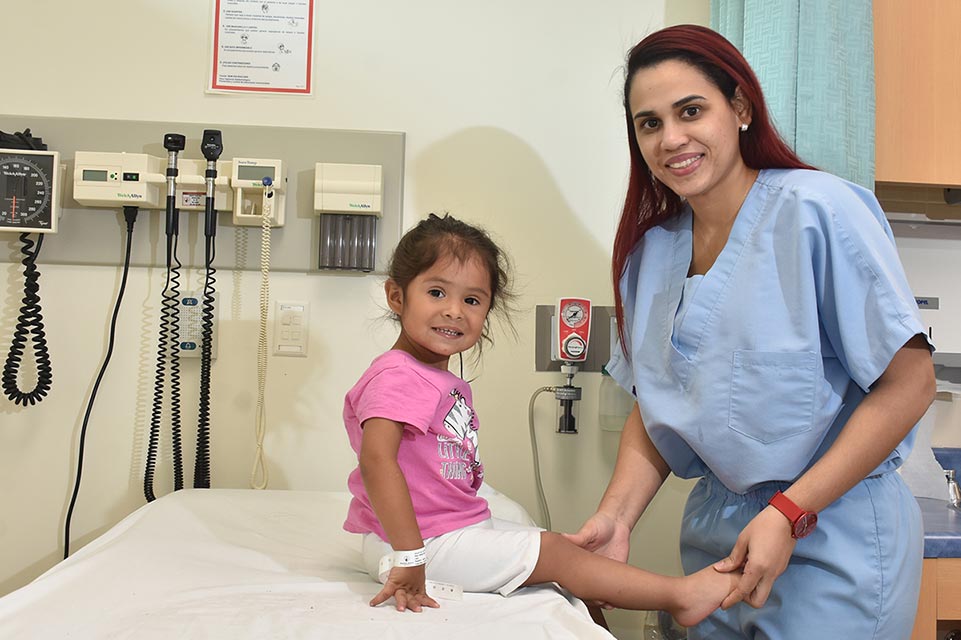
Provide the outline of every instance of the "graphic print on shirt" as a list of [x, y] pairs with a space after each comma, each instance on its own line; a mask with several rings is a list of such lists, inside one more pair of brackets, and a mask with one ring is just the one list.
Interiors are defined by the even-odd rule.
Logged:
[[474, 418], [474, 412], [462, 394], [454, 388], [449, 395], [455, 398], [455, 402], [444, 418], [444, 426], [453, 437], [437, 434], [438, 456], [440, 460], [440, 474], [446, 479], [451, 480], [466, 479], [480, 467], [478, 452], [477, 428]]

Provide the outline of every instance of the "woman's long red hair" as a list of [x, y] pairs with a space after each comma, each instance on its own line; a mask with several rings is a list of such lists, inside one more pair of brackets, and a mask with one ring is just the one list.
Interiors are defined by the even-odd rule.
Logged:
[[679, 213], [683, 203], [675, 193], [653, 178], [639, 148], [628, 98], [632, 80], [638, 71], [668, 60], [676, 60], [695, 66], [731, 101], [738, 87], [751, 107], [751, 124], [749, 130], [740, 134], [740, 151], [745, 164], [752, 169], [777, 168], [814, 168], [800, 160], [780, 136], [771, 123], [759, 81], [743, 55], [723, 36], [707, 28], [695, 25], [679, 25], [660, 30], [648, 36], [632, 48], [627, 54], [624, 91], [624, 104], [631, 162], [629, 185], [613, 245], [612, 272], [618, 332], [625, 355], [631, 356], [624, 322], [624, 309], [619, 283], [629, 256], [642, 236], [652, 227]]

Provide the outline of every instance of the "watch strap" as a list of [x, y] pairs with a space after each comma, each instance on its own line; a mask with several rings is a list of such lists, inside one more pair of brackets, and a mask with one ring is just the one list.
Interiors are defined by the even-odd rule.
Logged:
[[771, 498], [768, 503], [782, 513], [793, 525], [805, 512], [785, 495], [781, 491], [777, 491]]
[[789, 520], [791, 527], [791, 537], [798, 539], [808, 536], [814, 529], [818, 519], [815, 512], [805, 510], [801, 508], [789, 498], [778, 490], [771, 498], [768, 503], [779, 511]]

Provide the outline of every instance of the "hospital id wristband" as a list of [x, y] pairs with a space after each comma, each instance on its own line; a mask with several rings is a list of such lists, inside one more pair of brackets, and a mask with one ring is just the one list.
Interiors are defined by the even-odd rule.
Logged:
[[440, 582], [436, 581], [426, 580], [425, 586], [427, 595], [436, 599], [441, 599], [459, 601], [463, 599], [463, 590], [461, 586], [456, 584]]
[[426, 551], [423, 547], [419, 549], [406, 551], [395, 551], [391, 553], [384, 554], [379, 561], [378, 573], [378, 577], [381, 582], [385, 583], [390, 571], [394, 566], [401, 567], [411, 567], [422, 566], [426, 564]]
[[425, 565], [427, 561], [426, 549], [422, 546], [421, 548], [412, 550], [398, 551], [393, 551], [392, 562], [393, 566], [398, 567], [412, 567]]

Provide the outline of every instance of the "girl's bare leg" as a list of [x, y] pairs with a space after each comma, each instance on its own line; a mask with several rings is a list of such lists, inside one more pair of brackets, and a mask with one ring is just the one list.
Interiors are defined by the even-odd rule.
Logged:
[[686, 577], [672, 577], [649, 572], [582, 549], [558, 534], [551, 532], [542, 532], [540, 554], [534, 570], [524, 585], [556, 582], [581, 599], [606, 603], [619, 608], [638, 610], [666, 610], [682, 625], [691, 626], [699, 622], [716, 609], [736, 585], [739, 576], [715, 571], [712, 566]]

